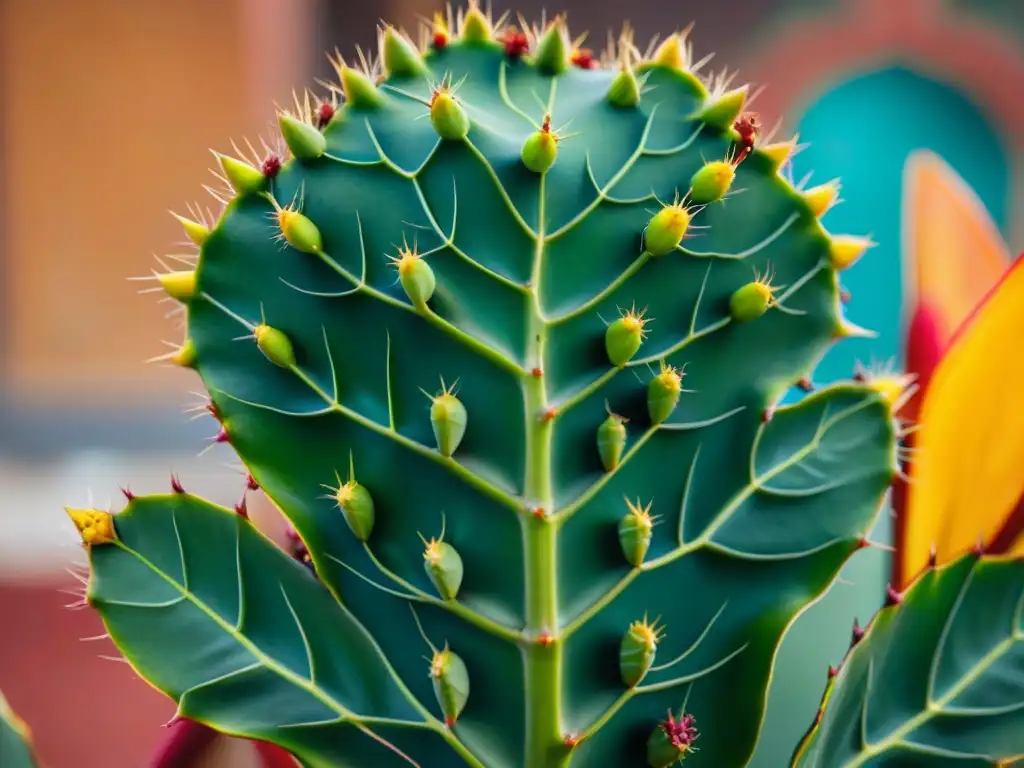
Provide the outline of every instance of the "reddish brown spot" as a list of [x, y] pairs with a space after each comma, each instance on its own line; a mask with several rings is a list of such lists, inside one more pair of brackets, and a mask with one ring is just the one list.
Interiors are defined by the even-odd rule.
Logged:
[[597, 67], [598, 63], [591, 49], [587, 48], [574, 50], [571, 56], [571, 63], [575, 66], [582, 69], [593, 69]]
[[249, 518], [247, 507], [247, 498], [243, 495], [239, 501], [235, 504], [234, 509], [237, 514], [246, 519], [250, 519]]
[[897, 591], [889, 584], [886, 588], [886, 600], [885, 602], [886, 606], [892, 606], [901, 604], [903, 601], [903, 594]]
[[840, 301], [844, 304], [848, 304], [851, 299], [851, 295], [849, 291], [845, 289], [840, 289], [839, 294]]
[[761, 415], [761, 419], [762, 423], [766, 423], [770, 422], [774, 415], [775, 411], [775, 406], [768, 406], [762, 410]]
[[510, 27], [506, 32], [503, 38], [505, 52], [509, 59], [516, 61], [529, 51], [529, 41], [525, 33], [520, 32], [516, 27]]
[[546, 517], [546, 511], [544, 507], [540, 506], [536, 506], [531, 509], [531, 514], [538, 519], [542, 519]]
[[432, 46], [437, 50], [442, 50], [448, 45], [448, 33], [441, 31], [435, 31], [432, 40]]
[[829, 680], [830, 680], [836, 677], [838, 673], [838, 668], [834, 666], [830, 665], [828, 669], [827, 675]]
[[445, 723], [446, 727], [451, 728], [456, 724], [456, 719], [450, 716], [446, 716]]
[[551, 122], [552, 118], [550, 114], [545, 114], [542, 124], [541, 128], [541, 132], [546, 133], [551, 133]]
[[251, 473], [248, 473], [246, 477], [246, 487], [250, 490], [259, 490], [259, 485]]
[[171, 477], [171, 484], [172, 490], [176, 493], [182, 494], [186, 492], [180, 481], [176, 475], [172, 474]]
[[740, 151], [733, 162], [733, 166], [738, 166], [753, 149], [760, 129], [759, 116], [755, 113], [743, 113], [735, 122], [733, 127], [739, 136], [739, 143]]
[[869, 539], [865, 536], [861, 536], [857, 542], [857, 548], [858, 550], [866, 548], [872, 545]]
[[218, 443], [224, 443], [229, 442], [230, 439], [226, 428], [222, 426], [215, 437], [215, 441]]
[[698, 734], [694, 717], [688, 714], [683, 715], [676, 721], [670, 709], [666, 720], [662, 721], [659, 726], [674, 747], [681, 752], [688, 751]]
[[863, 371], [858, 370], [854, 372], [852, 379], [856, 382], [862, 382], [866, 381], [866, 377]]
[[323, 129], [333, 118], [336, 112], [334, 105], [325, 101], [317, 110], [316, 117], [317, 128]]
[[551, 646], [554, 642], [554, 638], [551, 632], [545, 629], [538, 635], [537, 642], [540, 645], [546, 647]]
[[935, 543], [932, 543], [929, 550], [928, 565], [929, 568], [935, 568], [937, 564], [937, 549]]
[[814, 387], [813, 383], [808, 376], [804, 376], [798, 380], [797, 385], [799, 388], [806, 392], [813, 391]]
[[851, 636], [851, 647], [855, 646], [864, 637], [864, 629], [860, 626], [858, 621], [855, 618], [853, 625]]
[[548, 408], [542, 415], [542, 421], [547, 422], [553, 420], [557, 414], [557, 410], [554, 408]]
[[563, 745], [568, 748], [571, 749], [578, 745], [581, 740], [579, 734], [572, 732], [564, 735], [563, 741]]
[[122, 493], [130, 503], [135, 497], [135, 496], [128, 487], [124, 487], [120, 489]]
[[275, 153], [270, 153], [264, 160], [261, 167], [262, 174], [267, 178], [275, 178], [282, 166], [282, 160], [280, 156]]
[[980, 536], [977, 542], [976, 542], [971, 551], [973, 555], [977, 557], [981, 557], [984, 553], [984, 544]]
[[213, 402], [209, 402], [205, 407], [210, 414], [214, 418], [219, 421], [221, 420], [221, 414], [217, 406]]
[[541, 368], [536, 367], [532, 369], [531, 374], [534, 378], [538, 378], [542, 377], [543, 373]]

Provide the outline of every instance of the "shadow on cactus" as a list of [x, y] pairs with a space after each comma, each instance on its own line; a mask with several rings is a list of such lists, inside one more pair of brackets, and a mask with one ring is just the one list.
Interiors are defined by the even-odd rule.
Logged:
[[[219, 158], [227, 204], [215, 221], [183, 221], [199, 252], [194, 269], [158, 276], [164, 289], [187, 308], [188, 341], [169, 357], [202, 377], [221, 434], [295, 529], [302, 565], [277, 548], [242, 515], [185, 493], [133, 498], [121, 513], [71, 511], [90, 553], [88, 599], [137, 673], [178, 702], [178, 714], [229, 734], [278, 743], [306, 766], [669, 766], [743, 766], [754, 750], [777, 646], [799, 613], [825, 592], [871, 528], [898, 467], [900, 376], [836, 384], [787, 407], [774, 406], [836, 340], [861, 331], [842, 318], [837, 273], [861, 256], [867, 240], [827, 233], [818, 219], [833, 201], [835, 187], [797, 190], [783, 170], [795, 144], [762, 141], [746, 108], [747, 90], [698, 75], [684, 34], [643, 55], [624, 34], [601, 63], [573, 46], [563, 21], [520, 32], [470, 6], [455, 19], [439, 17], [419, 48], [390, 27], [381, 33], [381, 63], [355, 68], [337, 60], [338, 81], [327, 101], [306, 95], [279, 122], [290, 157]], [[863, 750], [857, 758], [819, 756], [815, 765], [862, 765], [875, 759]]]

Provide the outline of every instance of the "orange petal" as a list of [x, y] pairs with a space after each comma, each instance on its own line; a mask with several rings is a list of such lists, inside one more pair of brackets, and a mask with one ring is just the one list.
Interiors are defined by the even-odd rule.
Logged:
[[910, 489], [905, 518], [905, 546], [900, 554], [901, 573], [911, 576], [925, 566], [932, 542], [936, 547], [939, 562], [946, 562], [982, 540], [987, 545], [1000, 536], [1016, 542], [1016, 537], [1000, 531], [1011, 512], [1016, 508], [1024, 491], [1024, 378], [1024, 355], [1020, 354], [1024, 312], [1024, 253], [957, 332], [935, 372], [922, 403], [915, 457], [910, 468]]
[[909, 304], [905, 316], [909, 318], [919, 303], [927, 303], [937, 315], [942, 342], [946, 341], [1005, 272], [1012, 260], [1002, 236], [979, 198], [960, 176], [936, 154], [925, 149], [911, 155], [905, 167], [904, 226], [905, 237], [904, 266], [905, 295]]

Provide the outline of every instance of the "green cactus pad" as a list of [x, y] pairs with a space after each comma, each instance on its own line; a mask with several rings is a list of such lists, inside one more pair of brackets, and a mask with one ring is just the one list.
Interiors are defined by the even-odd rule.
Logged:
[[31, 739], [31, 735], [27, 726], [12, 710], [0, 691], [0, 765], [4, 768], [38, 768], [38, 763], [35, 757]]
[[793, 768], [858, 768], [862, 766], [976, 766], [1011, 765], [1024, 756], [1024, 697], [1021, 693], [1021, 671], [1024, 666], [1024, 568], [1020, 559], [987, 558], [971, 553], [940, 569], [929, 569], [903, 594], [880, 611], [827, 687], [821, 714], [794, 755]]
[[[685, 200], [686, 183], [706, 161], [738, 155], [731, 125], [706, 126], [694, 117], [717, 99], [690, 73], [655, 65], [645, 67], [644, 91], [635, 107], [610, 98], [618, 69], [539, 71], [527, 57], [511, 63], [474, 11], [473, 34], [425, 54], [425, 74], [379, 82], [372, 103], [345, 104], [324, 131], [326, 150], [321, 157], [287, 161], [265, 190], [234, 198], [202, 244], [187, 322], [199, 373], [248, 471], [299, 531], [319, 578], [344, 607], [306, 580], [323, 618], [303, 619], [303, 630], [342, 638], [323, 646], [325, 668], [352, 671], [349, 694], [369, 703], [359, 714], [395, 720], [378, 733], [424, 768], [641, 765], [656, 724], [685, 703], [701, 734], [688, 766], [741, 766], [754, 750], [775, 651], [788, 624], [827, 589], [871, 528], [897, 464], [891, 404], [869, 383], [841, 383], [776, 412], [773, 406], [827, 351], [842, 329], [837, 275], [828, 259], [830, 237], [768, 155], [755, 148], [736, 168], [737, 197], [690, 209], [685, 239], [656, 258], [643, 249], [644, 229], [662, 206]], [[96, 602], [118, 644], [146, 678], [173, 695], [222, 673], [217, 633], [196, 637], [190, 613], [139, 635], [125, 630], [116, 604]], [[332, 737], [267, 681], [260, 710], [249, 695], [218, 694], [217, 728], [267, 735], [313, 766], [332, 765]], [[118, 521], [127, 539], [136, 525], [173, 578], [177, 539], [189, 525], [229, 525], [200, 502], [163, 499]], [[98, 587], [136, 604], [178, 599], [165, 577], [146, 577], [130, 547], [120, 545], [93, 552]], [[462, 658], [472, 692], [444, 740], [417, 619], [430, 642]], [[425, 570], [418, 532], [436, 530], [443, 516], [465, 573], [456, 600], [440, 600]], [[375, 527], [365, 543], [354, 537], [324, 487], [349, 465], [350, 454], [375, 505]], [[660, 616], [659, 661], [637, 687], [626, 690], [619, 671], [619, 640], [643, 615]], [[744, 324], [730, 320], [729, 297], [771, 263], [779, 284], [778, 309]], [[651, 500], [657, 523], [641, 567], [629, 564], [618, 537], [625, 498]], [[222, 602], [238, 580], [212, 542], [188, 551], [196, 563], [189, 589]], [[606, 325], [634, 305], [649, 310], [642, 348], [619, 368], [608, 361]], [[428, 303], [413, 305], [390, 265], [401, 243], [411, 243], [437, 279]], [[465, 430], [439, 453], [429, 400], [441, 382], [457, 383]], [[429, 117], [434, 86], [451, 82], [471, 124], [466, 137], [440, 138]], [[656, 426], [648, 417], [647, 388], [663, 363], [687, 373], [677, 406]], [[550, 113], [553, 125], [566, 126], [553, 166], [539, 174], [524, 166], [520, 151]], [[281, 240], [274, 211], [293, 203], [317, 228], [322, 248], [304, 253]], [[290, 612], [266, 608], [257, 648], [302, 651]], [[280, 603], [277, 579], [295, 574], [258, 541], [267, 570], [242, 574], [246, 592]], [[281, 331], [295, 355], [275, 366], [251, 339], [260, 322]], [[624, 450], [615, 462], [597, 432], [611, 411], [626, 419]], [[346, 647], [355, 636], [373, 639], [373, 652]], [[352, 729], [352, 749], [377, 749]], [[173, 654], [188, 639], [190, 664]], [[240, 522], [241, 542], [256, 536]]]

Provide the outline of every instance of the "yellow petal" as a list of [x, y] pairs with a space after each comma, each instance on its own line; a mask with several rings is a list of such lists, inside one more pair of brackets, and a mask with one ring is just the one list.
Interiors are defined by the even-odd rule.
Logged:
[[[1005, 242], [981, 201], [961, 177], [938, 156], [928, 150], [920, 150], [908, 159], [905, 171], [904, 225], [906, 235], [904, 266], [908, 300], [913, 305], [923, 301], [937, 314], [942, 343], [946, 341], [1006, 271], [1012, 261]], [[912, 315], [912, 306], [905, 316]]]
[[1021, 353], [1021, 330], [1024, 326], [1024, 258], [1023, 254], [958, 332], [936, 370], [922, 402], [915, 457], [910, 466], [910, 488], [906, 512], [906, 536], [902, 559], [903, 573], [910, 576], [920, 571], [927, 561], [930, 546], [935, 543], [939, 562], [946, 562], [981, 541], [988, 545], [997, 537], [1008, 538], [1001, 528], [1024, 494], [1024, 410], [1024, 357]]

